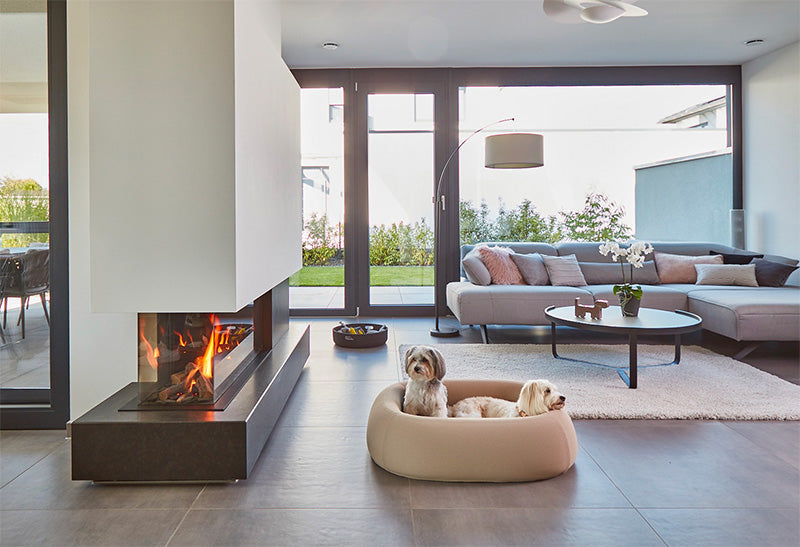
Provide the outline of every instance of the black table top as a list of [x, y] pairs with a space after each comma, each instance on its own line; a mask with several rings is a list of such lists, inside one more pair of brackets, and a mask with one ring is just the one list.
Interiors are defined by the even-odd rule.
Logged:
[[575, 327], [581, 329], [605, 332], [609, 332], [646, 334], [650, 333], [663, 334], [677, 334], [701, 329], [702, 320], [699, 316], [681, 310], [669, 311], [647, 308], [640, 308], [638, 317], [623, 317], [620, 306], [611, 306], [603, 310], [601, 320], [592, 319], [588, 313], [585, 318], [575, 317], [574, 306], [546, 308], [545, 313], [549, 320], [558, 325]]

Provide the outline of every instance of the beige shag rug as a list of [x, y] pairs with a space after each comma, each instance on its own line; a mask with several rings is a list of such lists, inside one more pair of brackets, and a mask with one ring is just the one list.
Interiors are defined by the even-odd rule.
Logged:
[[[573, 419], [710, 419], [733, 420], [800, 420], [800, 387], [743, 363], [697, 346], [682, 346], [682, 357], [679, 365], [651, 367], [645, 365], [672, 362], [674, 355], [674, 346], [638, 345], [638, 389], [628, 389], [615, 369], [588, 365], [553, 358], [549, 345], [497, 344], [441, 344], [435, 346], [446, 359], [446, 378], [476, 378], [521, 380], [544, 378], [554, 383], [567, 398], [566, 408]], [[613, 365], [628, 370], [628, 345], [563, 345], [558, 346], [560, 356]], [[403, 355], [409, 346], [400, 346], [401, 372]]]

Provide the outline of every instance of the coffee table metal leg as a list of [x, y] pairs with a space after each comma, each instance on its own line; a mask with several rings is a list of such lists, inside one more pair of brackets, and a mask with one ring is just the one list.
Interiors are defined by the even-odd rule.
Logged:
[[637, 370], [638, 361], [637, 340], [637, 334], [629, 334], [629, 368], [627, 374], [624, 369], [616, 369], [619, 375], [629, 388], [636, 389], [638, 377]]
[[679, 334], [675, 335], [675, 356], [674, 360], [672, 364], [679, 364], [681, 356], [681, 336], [682, 335]]
[[551, 343], [552, 353], [555, 358], [559, 358], [556, 347], [556, 327], [555, 323], [551, 323]]

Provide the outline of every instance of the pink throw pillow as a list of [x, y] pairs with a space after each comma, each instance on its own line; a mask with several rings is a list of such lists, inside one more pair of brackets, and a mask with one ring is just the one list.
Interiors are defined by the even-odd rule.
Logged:
[[654, 256], [659, 278], [662, 284], [680, 283], [691, 284], [695, 284], [697, 280], [696, 264], [723, 264], [722, 255], [715, 255], [689, 256], [655, 252]]
[[489, 271], [491, 278], [491, 283], [501, 285], [520, 285], [525, 284], [521, 273], [516, 265], [511, 258], [512, 250], [502, 247], [479, 247], [478, 250], [481, 260]]

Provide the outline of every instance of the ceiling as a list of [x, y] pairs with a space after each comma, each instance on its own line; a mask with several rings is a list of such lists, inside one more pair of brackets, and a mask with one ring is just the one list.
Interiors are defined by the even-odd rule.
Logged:
[[[349, 67], [502, 66], [571, 66], [740, 64], [800, 40], [800, 0], [640, 0], [635, 4], [650, 12], [646, 17], [620, 19], [604, 25], [588, 24], [564, 25], [544, 16], [540, 0], [282, 0], [282, 56], [291, 68]], [[337, 50], [325, 50], [320, 45], [327, 40], [341, 44]], [[744, 41], [757, 38], [765, 40], [761, 46], [745, 46]]]

